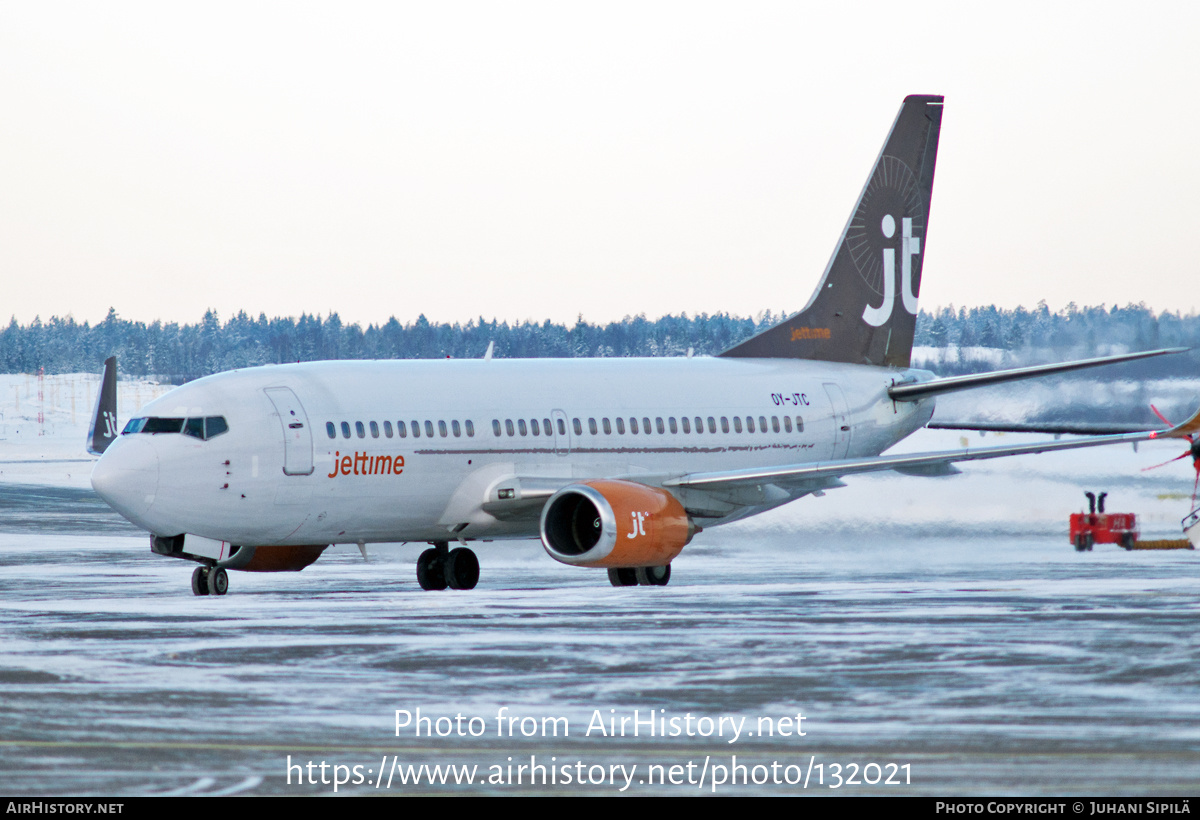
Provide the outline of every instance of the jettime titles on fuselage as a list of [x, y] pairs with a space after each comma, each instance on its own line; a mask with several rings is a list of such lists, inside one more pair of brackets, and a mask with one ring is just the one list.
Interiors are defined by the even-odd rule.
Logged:
[[334, 470], [326, 477], [333, 478], [340, 476], [359, 475], [400, 475], [403, 471], [404, 459], [402, 455], [392, 456], [384, 455], [372, 456], [365, 451], [343, 456], [337, 451], [334, 458]]

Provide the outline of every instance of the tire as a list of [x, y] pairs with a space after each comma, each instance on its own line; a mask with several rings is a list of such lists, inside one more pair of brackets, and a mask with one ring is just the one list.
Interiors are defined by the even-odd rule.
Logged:
[[437, 549], [431, 548], [421, 553], [418, 559], [416, 569], [418, 582], [422, 589], [427, 591], [442, 590], [447, 588], [443, 561], [439, 558]]
[[607, 571], [610, 584], [615, 587], [634, 586], [639, 584], [637, 570], [633, 568], [611, 568]]
[[194, 595], [199, 596], [204, 596], [209, 594], [208, 583], [208, 570], [205, 566], [196, 567], [192, 575], [192, 590]]
[[445, 562], [444, 576], [447, 584], [451, 589], [462, 590], [474, 589], [478, 581], [480, 572], [477, 557], [471, 549], [460, 547], [449, 552]]
[[635, 571], [639, 585], [665, 586], [669, 583], [671, 572], [670, 564], [667, 565], [639, 568]]
[[225, 595], [228, 589], [228, 575], [226, 569], [219, 567], [214, 567], [209, 570], [207, 579], [208, 593], [214, 595]]
[[1134, 549], [1135, 540], [1134, 533], [1128, 532], [1121, 535], [1121, 545], [1126, 551]]

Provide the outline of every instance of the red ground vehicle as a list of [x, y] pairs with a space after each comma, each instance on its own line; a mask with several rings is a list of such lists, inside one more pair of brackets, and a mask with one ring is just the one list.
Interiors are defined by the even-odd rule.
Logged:
[[1106, 513], [1104, 509], [1107, 493], [1101, 492], [1098, 498], [1091, 492], [1087, 492], [1090, 512], [1070, 514], [1070, 538], [1077, 551], [1090, 551], [1095, 543], [1115, 543], [1128, 550], [1133, 548], [1138, 538], [1136, 515], [1132, 513]]

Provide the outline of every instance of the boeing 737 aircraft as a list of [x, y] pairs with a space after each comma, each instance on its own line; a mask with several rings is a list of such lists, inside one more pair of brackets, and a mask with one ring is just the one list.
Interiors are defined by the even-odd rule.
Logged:
[[[432, 544], [418, 559], [417, 580], [425, 590], [474, 588], [480, 567], [468, 543], [539, 537], [550, 557], [570, 565], [606, 569], [612, 585], [666, 585], [673, 561], [698, 532], [834, 488], [849, 474], [886, 470], [920, 476], [951, 475], [955, 462], [1184, 435], [1200, 431], [1200, 412], [1175, 428], [1020, 445], [893, 456], [881, 454], [930, 421], [939, 393], [1173, 352], [1163, 350], [944, 379], [910, 367], [943, 103], [941, 96], [907, 96], [813, 296], [803, 311], [716, 357], [625, 359], [333, 361], [261, 367], [218, 374], [183, 385], [148, 404], [115, 436], [115, 390], [102, 389], [91, 436], [92, 451], [102, 453], [91, 478], [96, 492], [121, 514], [150, 533], [154, 553], [198, 562], [191, 581], [195, 595], [226, 593], [229, 570], [282, 571], [306, 568], [331, 544], [414, 541]], [[112, 360], [106, 364], [106, 385], [116, 382]]]

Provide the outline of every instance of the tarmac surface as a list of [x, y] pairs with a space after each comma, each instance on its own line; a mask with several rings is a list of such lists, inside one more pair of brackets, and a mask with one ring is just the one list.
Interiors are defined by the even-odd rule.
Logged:
[[[939, 532], [803, 529], [746, 523], [704, 533], [676, 562], [669, 587], [612, 589], [602, 574], [557, 565], [534, 543], [476, 545], [483, 571], [478, 589], [425, 594], [415, 584], [413, 561], [423, 545], [375, 547], [366, 563], [355, 548], [336, 547], [301, 574], [232, 574], [227, 597], [192, 597], [189, 563], [152, 555], [145, 538], [84, 489], [27, 485], [0, 487], [0, 792], [13, 795], [335, 794], [358, 793], [728, 794], [1185, 795], [1200, 787], [1200, 557], [1189, 551], [1128, 553], [1111, 546], [1076, 555], [1062, 534]], [[461, 769], [421, 770], [420, 766], [475, 766], [468, 786]]]

